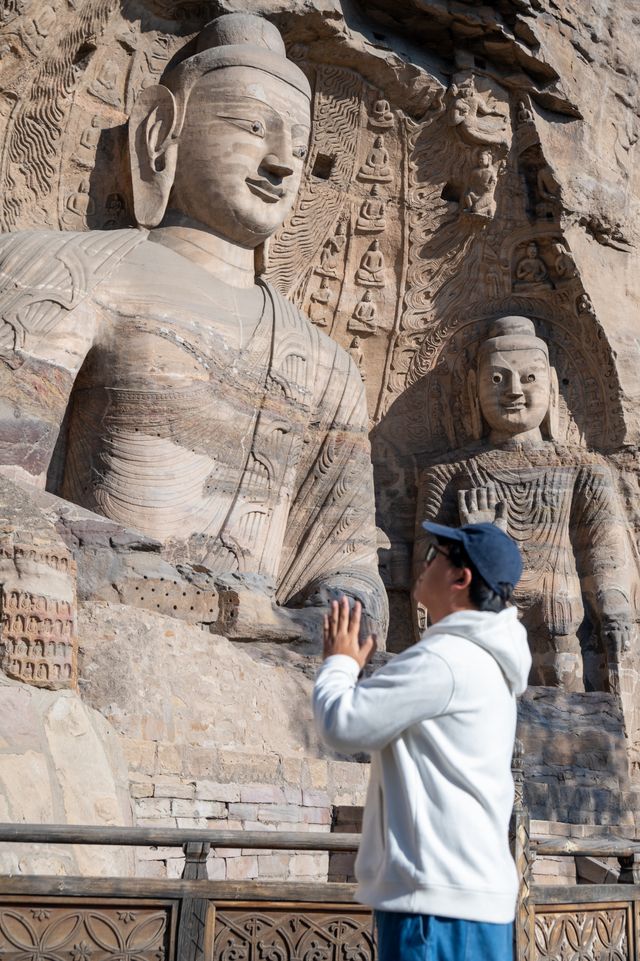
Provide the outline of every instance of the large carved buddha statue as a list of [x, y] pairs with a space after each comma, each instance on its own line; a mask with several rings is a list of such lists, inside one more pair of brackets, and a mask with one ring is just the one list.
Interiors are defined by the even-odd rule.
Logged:
[[[426, 517], [446, 523], [495, 522], [519, 542], [524, 561], [524, 573], [515, 595], [533, 647], [532, 683], [562, 686], [568, 690], [620, 690], [620, 668], [629, 645], [632, 626], [633, 558], [613, 476], [602, 457], [582, 449], [561, 447], [554, 441], [558, 398], [557, 376], [550, 365], [547, 343], [536, 335], [532, 320], [522, 317], [503, 317], [493, 322], [488, 339], [479, 348], [476, 370], [468, 374], [476, 435], [484, 441], [472, 451], [453, 454], [449, 461], [421, 471], [418, 519]], [[423, 556], [424, 542], [416, 540], [416, 560]]]
[[337, 588], [361, 599], [374, 621], [385, 622], [386, 598], [377, 573], [373, 491], [362, 380], [347, 352], [321, 333], [275, 290], [256, 278], [268, 240], [289, 213], [299, 185], [310, 131], [310, 90], [305, 76], [287, 57], [277, 28], [257, 16], [230, 13], [210, 23], [198, 38], [196, 52], [171, 69], [160, 85], [143, 89], [130, 118], [129, 137], [137, 229], [84, 232], [31, 231], [0, 237], [1, 462], [19, 478], [162, 541], [171, 559], [194, 561], [272, 598], [274, 618], [283, 637], [299, 634], [302, 614], [290, 608], [319, 605]]

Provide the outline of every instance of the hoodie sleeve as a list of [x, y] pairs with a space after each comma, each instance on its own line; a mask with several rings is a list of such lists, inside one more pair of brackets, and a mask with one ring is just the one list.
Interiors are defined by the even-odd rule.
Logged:
[[447, 662], [439, 655], [419, 647], [415, 647], [397, 656], [367, 679], [358, 684], [359, 666], [353, 658], [343, 655], [334, 655], [325, 660], [317, 675], [313, 695], [313, 708], [317, 730], [327, 745], [342, 753], [380, 750], [410, 726], [446, 711], [454, 691], [453, 674]]

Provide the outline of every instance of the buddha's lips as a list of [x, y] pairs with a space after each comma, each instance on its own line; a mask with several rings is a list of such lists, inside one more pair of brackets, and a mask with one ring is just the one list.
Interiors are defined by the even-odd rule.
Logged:
[[265, 179], [258, 179], [246, 178], [245, 181], [253, 193], [265, 200], [272, 203], [279, 201], [284, 196], [285, 192], [284, 188], [276, 186]]

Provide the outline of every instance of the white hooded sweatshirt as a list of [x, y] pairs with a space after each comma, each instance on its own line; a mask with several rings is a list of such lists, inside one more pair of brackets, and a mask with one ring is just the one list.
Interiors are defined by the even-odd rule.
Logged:
[[358, 684], [359, 664], [351, 657], [335, 654], [324, 661], [317, 676], [312, 702], [318, 731], [328, 745], [340, 753], [372, 752], [372, 763], [360, 846], [356, 862], [359, 901], [380, 910], [436, 915], [483, 922], [508, 923], [514, 919], [518, 880], [508, 841], [508, 827], [514, 796], [511, 762], [516, 726], [516, 696], [525, 691], [531, 658], [524, 628], [518, 621], [515, 607], [499, 613], [464, 611], [449, 615], [424, 632], [418, 643], [394, 658], [370, 677]]

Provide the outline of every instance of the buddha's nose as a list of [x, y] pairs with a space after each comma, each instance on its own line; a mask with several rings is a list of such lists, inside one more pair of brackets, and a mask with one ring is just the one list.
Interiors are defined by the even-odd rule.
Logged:
[[509, 377], [508, 392], [510, 397], [521, 397], [523, 393], [519, 375], [517, 372], [513, 371]]
[[269, 172], [281, 178], [289, 176], [293, 174], [293, 168], [274, 153], [267, 154], [262, 161], [261, 166]]

